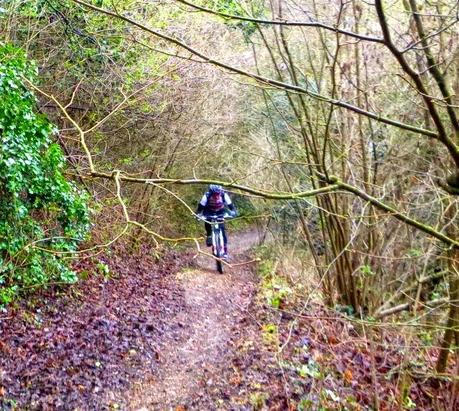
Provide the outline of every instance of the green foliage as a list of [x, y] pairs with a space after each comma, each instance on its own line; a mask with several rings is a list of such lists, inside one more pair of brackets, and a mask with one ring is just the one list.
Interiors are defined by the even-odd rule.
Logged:
[[273, 260], [266, 256], [267, 251], [270, 248], [265, 248], [259, 247], [257, 254], [261, 260], [258, 266], [258, 274], [262, 277], [261, 288], [263, 297], [264, 297], [269, 305], [274, 308], [279, 309], [288, 297], [292, 294], [292, 290], [286, 279], [281, 276], [277, 275], [275, 268], [275, 264]]
[[[52, 38], [46, 48], [48, 51], [45, 55], [39, 41], [33, 41], [29, 43], [27, 30], [18, 30], [13, 40], [20, 45], [27, 41], [29, 54], [36, 56], [40, 60], [46, 58], [49, 64], [54, 64], [58, 67], [65, 69], [65, 83], [74, 78], [79, 80], [83, 77], [90, 79], [100, 79], [101, 74], [106, 73], [107, 67], [119, 63], [127, 67], [132, 67], [124, 79], [127, 86], [132, 86], [134, 82], [140, 80], [144, 71], [144, 60], [159, 60], [156, 64], [160, 64], [165, 58], [155, 56], [139, 59], [140, 53], [139, 48], [133, 47], [126, 39], [126, 23], [121, 20], [110, 18], [99, 13], [90, 13], [83, 7], [69, 0], [27, 0], [18, 2], [14, 6], [10, 4], [10, 9], [19, 21], [26, 21], [35, 26], [35, 30], [41, 30]], [[135, 8], [135, 2], [131, 0], [122, 0], [117, 2], [116, 7], [117, 11], [122, 14]], [[113, 3], [105, 0], [97, 0], [95, 5], [109, 9], [113, 7]], [[51, 70], [42, 74], [44, 77], [55, 73]], [[117, 81], [115, 77], [106, 83], [110, 84]], [[99, 36], [102, 31], [108, 36]], [[48, 47], [53, 50], [50, 57]]]
[[360, 271], [364, 276], [369, 277], [374, 276], [375, 274], [372, 270], [371, 266], [367, 265], [363, 265], [360, 267]]
[[251, 217], [259, 215], [258, 209], [254, 205], [253, 201], [248, 197], [235, 194], [231, 195], [233, 203], [238, 211], [238, 215], [247, 219]]
[[314, 403], [311, 399], [307, 398], [302, 398], [298, 404], [298, 410], [300, 411], [304, 411], [309, 410], [313, 408]]
[[263, 341], [267, 346], [276, 347], [279, 345], [278, 332], [278, 328], [276, 324], [268, 323], [269, 324], [264, 324], [262, 327], [262, 335]]
[[259, 410], [264, 409], [264, 408], [269, 397], [269, 395], [265, 392], [258, 392], [258, 391], [250, 394], [249, 401], [250, 405], [252, 406], [254, 410]]
[[417, 408], [416, 407], [416, 403], [412, 401], [412, 399], [408, 396], [407, 396], [404, 401], [403, 405], [404, 409], [408, 409], [408, 410]]
[[313, 378], [317, 378], [321, 377], [321, 374], [319, 366], [311, 357], [308, 362], [305, 364], [303, 364], [297, 368], [297, 371], [300, 376], [304, 378], [309, 377]]
[[309, 358], [306, 363], [299, 363], [295, 361], [281, 361], [280, 364], [282, 368], [296, 372], [300, 377], [305, 378], [323, 379], [326, 375], [321, 371], [320, 366], [313, 358]]
[[[255, 1], [250, 2], [250, 7], [246, 7], [249, 3], [245, 4], [242, 2], [235, 0], [212, 0], [209, 7], [221, 13], [229, 15], [245, 17], [260, 18], [262, 17], [264, 10], [264, 6], [263, 2]], [[256, 24], [248, 21], [238, 21], [230, 23], [243, 32], [245, 38], [249, 39], [251, 35], [256, 32]]]
[[268, 280], [265, 280], [262, 285], [265, 291], [265, 296], [270, 306], [277, 309], [281, 308], [281, 306], [286, 298], [293, 293], [284, 278], [274, 275]]
[[97, 268], [99, 274], [105, 279], [109, 279], [111, 276], [111, 272], [109, 266], [103, 262], [100, 262], [96, 264], [96, 268]]
[[43, 115], [36, 113], [34, 109], [36, 101], [35, 96], [24, 87], [24, 78], [34, 82], [37, 71], [35, 65], [27, 60], [23, 51], [0, 43], [0, 124], [1, 141], [0, 152], [0, 305], [10, 303], [21, 287], [33, 287], [54, 280], [70, 283], [76, 281], [76, 276], [62, 259], [59, 259], [55, 252], [75, 250], [79, 241], [85, 238], [89, 224], [86, 197], [70, 182], [63, 175], [65, 160], [59, 146], [51, 141], [51, 136], [56, 130]]
[[342, 313], [346, 315], [351, 316], [355, 314], [354, 308], [350, 305], [343, 305], [337, 304], [335, 307], [336, 311]]

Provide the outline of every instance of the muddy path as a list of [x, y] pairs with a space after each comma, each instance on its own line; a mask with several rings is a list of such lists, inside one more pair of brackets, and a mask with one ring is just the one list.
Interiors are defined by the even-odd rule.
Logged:
[[174, 330], [161, 341], [159, 367], [153, 375], [138, 384], [128, 393], [128, 408], [135, 410], [165, 410], [183, 407], [187, 409], [230, 409], [230, 403], [237, 401], [228, 389], [238, 383], [237, 367], [238, 343], [247, 344], [251, 333], [254, 337], [258, 332], [256, 324], [250, 324], [250, 309], [256, 289], [256, 280], [248, 251], [259, 242], [257, 232], [252, 231], [233, 235], [231, 242], [231, 261], [235, 266], [226, 268], [224, 275], [216, 273], [213, 260], [205, 256], [196, 257], [195, 267], [177, 272], [175, 278], [184, 293], [183, 309], [171, 320]]

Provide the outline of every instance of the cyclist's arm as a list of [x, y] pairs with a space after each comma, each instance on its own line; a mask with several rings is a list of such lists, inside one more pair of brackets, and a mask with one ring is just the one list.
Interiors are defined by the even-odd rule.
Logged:
[[198, 207], [196, 211], [196, 214], [202, 214], [204, 211], [207, 205], [207, 200], [208, 202], [207, 196], [208, 195], [204, 194], [200, 201], [198, 205]]
[[224, 202], [226, 206], [230, 211], [235, 212], [236, 212], [235, 206], [231, 200], [231, 199], [227, 193], [224, 193]]

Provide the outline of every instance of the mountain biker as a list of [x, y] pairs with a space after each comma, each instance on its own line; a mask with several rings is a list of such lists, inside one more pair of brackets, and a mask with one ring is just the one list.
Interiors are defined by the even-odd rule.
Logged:
[[[225, 212], [225, 208], [229, 208], [231, 216], [236, 216], [236, 210], [229, 196], [220, 185], [211, 184], [208, 188], [208, 191], [204, 194], [199, 203], [196, 213], [199, 217], [204, 218], [210, 215], [224, 216]], [[205, 221], [205, 227], [207, 236], [206, 243], [207, 247], [212, 245], [212, 225]], [[227, 239], [225, 225], [222, 223], [222, 230], [224, 245], [224, 257], [227, 258]]]

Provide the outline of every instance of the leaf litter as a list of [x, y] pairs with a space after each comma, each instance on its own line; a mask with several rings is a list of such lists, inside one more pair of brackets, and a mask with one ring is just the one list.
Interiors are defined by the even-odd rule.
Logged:
[[[397, 384], [402, 356], [398, 347], [403, 343], [396, 334], [381, 336], [383, 342], [372, 352], [362, 334], [348, 321], [320, 305], [311, 306], [305, 317], [293, 315], [295, 307], [283, 306], [278, 310], [268, 306], [258, 297], [258, 280], [251, 265], [237, 266], [224, 275], [216, 274], [208, 257], [194, 258], [193, 251], [169, 252], [159, 263], [146, 246], [134, 255], [119, 245], [111, 254], [100, 257], [98, 262], [83, 260], [76, 265], [79, 272], [94, 272], [98, 263], [108, 266], [111, 275], [94, 275], [67, 289], [53, 287], [34, 295], [34, 303], [24, 302], [10, 309], [0, 319], [0, 409], [55, 410], [279, 410], [340, 409], [373, 410], [375, 392], [378, 396], [381, 410], [399, 409]], [[406, 409], [447, 409], [452, 403], [447, 397], [450, 391], [446, 384], [413, 379], [408, 388]], [[246, 261], [246, 252], [256, 241], [257, 235], [250, 231], [233, 237], [234, 261]], [[372, 360], [375, 365], [377, 381], [372, 380]]]

